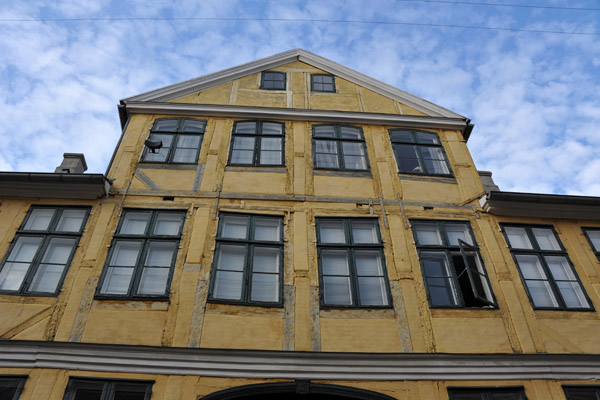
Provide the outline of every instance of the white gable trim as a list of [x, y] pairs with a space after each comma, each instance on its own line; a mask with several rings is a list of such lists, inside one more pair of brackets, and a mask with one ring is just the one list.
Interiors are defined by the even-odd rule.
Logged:
[[373, 91], [379, 94], [402, 103], [428, 115], [453, 118], [465, 118], [458, 114], [368, 76], [325, 58], [301, 49], [295, 49], [213, 73], [127, 98], [122, 100], [123, 103], [146, 101], [161, 102], [167, 101], [216, 86], [246, 76], [296, 61], [300, 61], [332, 74]]

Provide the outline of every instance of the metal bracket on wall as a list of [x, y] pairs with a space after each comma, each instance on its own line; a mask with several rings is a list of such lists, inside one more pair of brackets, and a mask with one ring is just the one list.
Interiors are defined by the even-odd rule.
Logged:
[[389, 226], [383, 200], [382, 194], [383, 193], [379, 192], [379, 200], [384, 223], [385, 228], [389, 228]]

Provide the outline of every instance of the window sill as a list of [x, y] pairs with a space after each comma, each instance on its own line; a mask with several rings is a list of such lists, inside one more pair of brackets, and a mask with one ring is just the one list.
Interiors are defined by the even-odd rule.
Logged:
[[368, 178], [372, 178], [372, 175], [370, 171], [353, 171], [331, 170], [320, 170], [315, 169], [312, 173], [316, 176], [321, 176], [344, 177], [355, 177]]
[[225, 167], [225, 171], [232, 172], [249, 172], [270, 173], [287, 173], [287, 168], [284, 166], [245, 166], [229, 165]]
[[213, 299], [207, 299], [206, 313], [219, 314], [229, 314], [233, 313], [238, 314], [264, 315], [266, 313], [282, 314], [283, 316], [284, 308], [283, 304], [278, 304], [266, 303], [268, 304], [251, 303], [233, 302], [225, 300]]
[[430, 308], [431, 316], [434, 318], [475, 318], [490, 317], [490, 315], [495, 316], [501, 317], [500, 311], [497, 307], [493, 307], [487, 308], [479, 307], [475, 308], [459, 307], [445, 308], [437, 307], [435, 308]]
[[143, 162], [139, 162], [137, 166], [138, 169], [155, 169], [178, 170], [196, 170], [198, 166], [198, 163], [190, 164], [185, 164], [159, 163]]
[[320, 317], [325, 318], [357, 318], [370, 319], [372, 318], [377, 319], [381, 318], [384, 319], [388, 318], [391, 319], [395, 318], [395, 312], [393, 307], [389, 306], [373, 308], [374, 307], [341, 308], [333, 306], [325, 306], [321, 305], [320, 313]]
[[458, 183], [455, 177], [449, 176], [422, 175], [410, 174], [402, 173], [398, 173], [399, 178], [405, 180], [409, 180], [422, 181], [442, 183], [454, 184]]

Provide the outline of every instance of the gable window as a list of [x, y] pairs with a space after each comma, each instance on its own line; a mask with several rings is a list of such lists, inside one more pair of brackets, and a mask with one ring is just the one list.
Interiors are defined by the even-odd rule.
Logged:
[[431, 307], [496, 307], [496, 301], [476, 243], [468, 222], [448, 221], [415, 220], [411, 222], [427, 291]]
[[282, 217], [236, 214], [222, 214], [219, 225], [213, 265], [211, 291], [210, 300], [219, 302], [264, 305], [282, 305], [283, 247]]
[[20, 294], [51, 295], [56, 295], [59, 290], [75, 252], [89, 214], [90, 207], [36, 207], [31, 208], [18, 231], [4, 260], [0, 272], [0, 292]]
[[339, 125], [313, 125], [313, 138], [314, 168], [319, 169], [360, 171], [369, 169], [365, 142], [362, 129], [358, 127]]
[[5, 400], [18, 400], [25, 384], [27, 378], [24, 376], [0, 376], [0, 399]]
[[600, 228], [583, 228], [583, 230], [593, 250], [599, 261], [600, 261]]
[[374, 308], [379, 307], [389, 307], [391, 303], [383, 250], [383, 246], [377, 219], [353, 218], [317, 218], [317, 231], [321, 306]]
[[567, 254], [553, 228], [549, 226], [533, 226], [501, 224], [503, 231], [517, 265], [526, 289], [534, 308], [539, 309], [591, 310], [591, 305]]
[[448, 388], [449, 400], [527, 400], [525, 393], [523, 388]]
[[147, 147], [145, 147], [142, 157], [143, 162], [169, 163], [178, 164], [192, 164], [197, 163], [206, 125], [206, 121], [192, 118], [167, 118], [155, 120], [149, 135], [149, 140], [158, 142], [162, 140], [162, 147], [154, 152]]
[[311, 74], [311, 91], [318, 92], [336, 92], [335, 85], [334, 75], [325, 74]]
[[600, 386], [562, 386], [567, 400], [596, 400], [600, 399]]
[[284, 72], [264, 71], [263, 73], [262, 71], [261, 89], [284, 90], [286, 89], [286, 75]]
[[389, 132], [398, 167], [400, 173], [449, 176], [452, 175], [451, 169], [442, 145], [437, 134], [433, 132], [402, 129], [391, 129]]
[[151, 400], [153, 382], [142, 381], [108, 380], [89, 378], [70, 378], [63, 400]]
[[144, 299], [153, 298], [164, 299], [168, 297], [170, 282], [178, 251], [185, 215], [184, 211], [130, 209], [124, 211], [114, 236], [97, 292], [96, 297]]
[[229, 165], [256, 166], [280, 166], [284, 165], [284, 143], [285, 131], [283, 123], [262, 121], [239, 121], [234, 123], [229, 161]]

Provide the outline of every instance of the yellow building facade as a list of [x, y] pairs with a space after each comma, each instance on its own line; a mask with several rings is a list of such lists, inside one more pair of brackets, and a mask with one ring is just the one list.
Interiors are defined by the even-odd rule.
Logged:
[[119, 110], [124, 131], [105, 175], [83, 173], [84, 159], [70, 153], [55, 173], [0, 173], [0, 258], [0, 338], [0, 399], [133, 399], [163, 400], [285, 398], [430, 399], [595, 399], [600, 393], [600, 198], [500, 192], [475, 166], [465, 143], [473, 129], [469, 119], [306, 51], [294, 50], [123, 100]]

